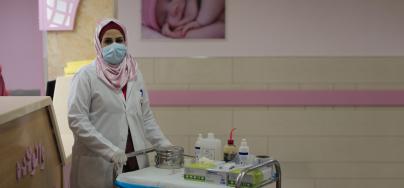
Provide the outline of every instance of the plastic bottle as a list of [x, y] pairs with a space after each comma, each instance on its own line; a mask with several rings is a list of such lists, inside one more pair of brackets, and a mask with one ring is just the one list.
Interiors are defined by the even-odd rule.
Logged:
[[249, 148], [247, 144], [247, 142], [245, 138], [243, 138], [240, 145], [239, 150], [239, 154], [240, 164], [242, 165], [246, 165], [248, 164], [249, 152]]
[[202, 135], [200, 132], [198, 135], [197, 141], [195, 142], [194, 149], [195, 155], [197, 160], [199, 160], [201, 157], [201, 150], [203, 139]]
[[230, 133], [230, 136], [228, 140], [226, 146], [225, 144], [223, 150], [224, 156], [223, 154], [224, 158], [223, 158], [225, 162], [233, 161], [235, 157], [237, 154], [237, 149], [235, 145], [234, 146], [234, 141], [232, 137], [234, 132], [235, 128], [233, 128]]
[[219, 139], [215, 138], [213, 133], [208, 133], [208, 137], [204, 139], [203, 140], [201, 146], [201, 156], [213, 160], [222, 160], [223, 156], [222, 158], [221, 142]]

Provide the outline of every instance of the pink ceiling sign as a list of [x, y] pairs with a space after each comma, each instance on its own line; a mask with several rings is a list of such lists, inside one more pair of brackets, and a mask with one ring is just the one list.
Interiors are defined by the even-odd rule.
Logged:
[[39, 0], [39, 20], [40, 30], [44, 31], [57, 30], [72, 30], [74, 26], [74, 22], [77, 8], [79, 4], [80, 0]]

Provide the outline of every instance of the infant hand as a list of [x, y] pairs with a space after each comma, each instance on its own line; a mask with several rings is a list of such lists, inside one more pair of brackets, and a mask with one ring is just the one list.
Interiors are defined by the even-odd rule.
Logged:
[[200, 22], [195, 21], [191, 21], [193, 22], [190, 22], [184, 25], [179, 27], [178, 29], [182, 31], [181, 32], [183, 33], [184, 37], [185, 35], [189, 30], [199, 28], [202, 26], [198, 23]]
[[176, 29], [173, 32], [170, 27], [167, 23], [163, 25], [161, 33], [165, 35], [172, 38], [182, 38], [186, 35], [183, 35], [183, 33], [180, 33], [182, 32]]

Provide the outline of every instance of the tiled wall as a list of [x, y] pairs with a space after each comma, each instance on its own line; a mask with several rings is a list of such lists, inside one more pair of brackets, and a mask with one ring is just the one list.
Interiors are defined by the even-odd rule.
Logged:
[[[303, 107], [198, 107], [186, 106], [184, 107], [155, 107], [154, 112], [162, 129], [174, 143], [185, 147], [187, 153], [191, 153], [197, 133], [213, 132], [221, 138], [223, 144], [231, 128], [236, 128], [236, 141], [238, 145], [241, 137], [247, 139], [253, 154], [268, 154], [281, 161], [283, 173], [283, 188], [378, 188], [382, 187], [397, 188], [404, 188], [404, 107]], [[160, 90], [216, 90], [249, 89], [338, 90], [359, 90], [404, 89], [404, 57], [289, 57], [243, 58], [215, 58], [201, 59], [179, 58], [138, 58], [149, 89]]]

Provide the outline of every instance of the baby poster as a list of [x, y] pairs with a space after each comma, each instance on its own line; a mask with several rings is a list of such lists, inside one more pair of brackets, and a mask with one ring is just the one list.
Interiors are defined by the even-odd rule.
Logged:
[[169, 38], [174, 39], [225, 39], [225, 0], [142, 0], [142, 28], [141, 33], [143, 39]]

